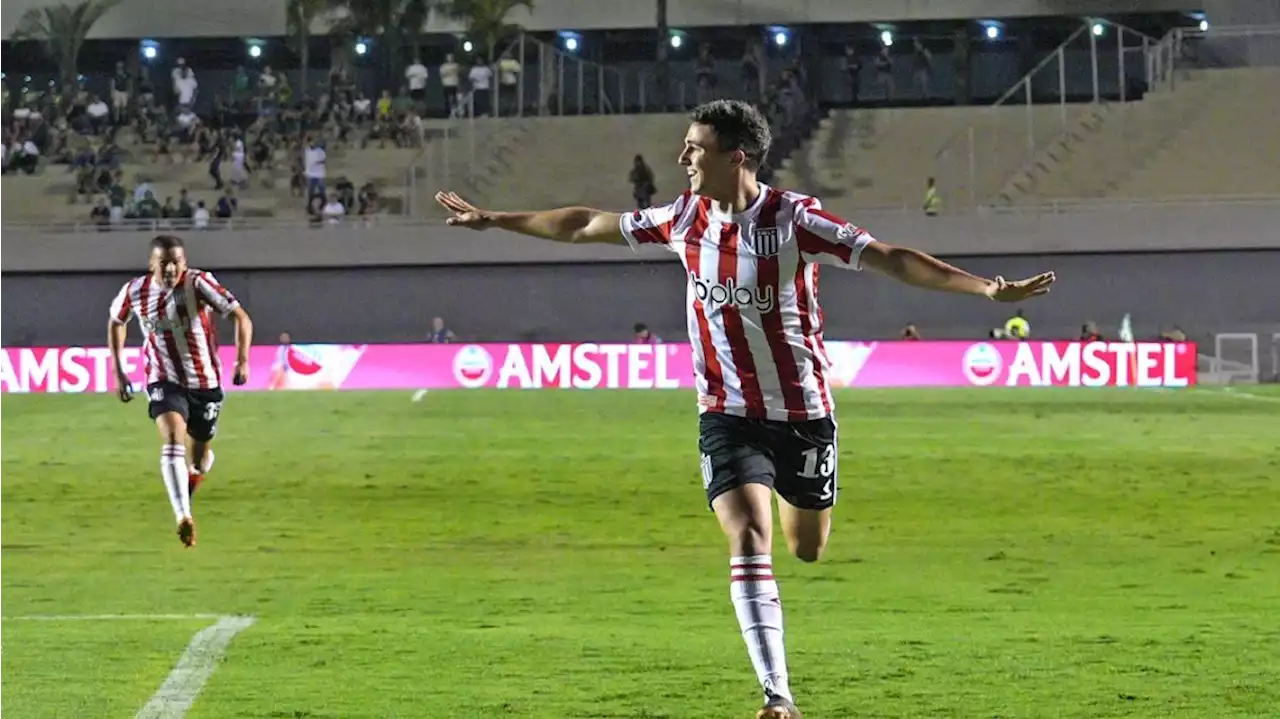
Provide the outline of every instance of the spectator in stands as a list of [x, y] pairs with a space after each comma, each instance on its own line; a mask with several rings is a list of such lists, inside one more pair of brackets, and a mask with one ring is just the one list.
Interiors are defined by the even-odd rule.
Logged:
[[89, 100], [86, 111], [90, 128], [93, 134], [99, 134], [105, 131], [110, 124], [111, 108], [97, 96], [93, 95]]
[[432, 327], [428, 337], [428, 343], [450, 343], [456, 340], [456, 336], [451, 330], [447, 328], [442, 317], [437, 316], [432, 319]]
[[117, 169], [113, 174], [111, 183], [107, 190], [112, 224], [119, 224], [123, 222], [124, 216], [124, 207], [127, 195], [123, 182], [123, 173]]
[[1183, 342], [1187, 341], [1187, 335], [1179, 327], [1175, 325], [1171, 329], [1161, 332], [1160, 336], [1161, 340], [1169, 342]]
[[308, 143], [303, 159], [307, 184], [307, 193], [309, 197], [325, 194], [326, 163], [327, 157], [323, 142], [317, 139], [312, 139]]
[[939, 215], [941, 208], [941, 200], [934, 177], [928, 177], [926, 187], [926, 193], [922, 209], [927, 216], [933, 217]]
[[1013, 316], [1008, 319], [1004, 326], [1004, 334], [1008, 339], [1025, 340], [1030, 336], [1031, 328], [1029, 321], [1025, 319], [1024, 311], [1019, 307]]
[[360, 189], [357, 199], [358, 207], [358, 214], [362, 216], [368, 216], [376, 214], [380, 208], [379, 203], [379, 194], [376, 185], [372, 182], [366, 182]]
[[326, 222], [332, 225], [339, 224], [346, 213], [346, 209], [339, 200], [338, 196], [336, 192], [329, 192], [328, 201], [322, 208], [321, 213]]
[[237, 65], [235, 73], [232, 82], [230, 96], [231, 105], [240, 106], [250, 98], [250, 78], [246, 68], [242, 65]]
[[419, 56], [415, 54], [413, 62], [405, 68], [404, 74], [410, 97], [415, 107], [425, 110], [426, 100], [426, 88], [429, 75], [427, 68], [423, 65]]
[[740, 75], [743, 88], [744, 96], [748, 101], [757, 102], [761, 100], [766, 82], [764, 73], [765, 59], [764, 47], [759, 38], [752, 37], [748, 40], [742, 57], [740, 61]]
[[174, 79], [175, 92], [177, 99], [177, 105], [186, 108], [191, 108], [194, 104], [197, 96], [198, 84], [194, 74], [189, 67], [183, 65], [178, 68], [180, 74]]
[[93, 224], [97, 226], [100, 231], [105, 231], [110, 229], [111, 221], [110, 210], [107, 204], [107, 197], [98, 195], [90, 214], [90, 218]]
[[355, 206], [356, 198], [356, 189], [353, 183], [345, 176], [339, 176], [334, 184], [334, 188], [337, 194], [338, 201], [342, 204], [347, 214], [351, 214], [352, 210]]
[[147, 194], [153, 192], [153, 186], [147, 177], [141, 174], [137, 174], [135, 180], [136, 184], [133, 194], [133, 199], [135, 203], [142, 201]]
[[883, 99], [890, 100], [895, 96], [895, 82], [893, 72], [893, 60], [888, 46], [882, 46], [874, 64], [877, 82], [882, 91]]
[[310, 223], [313, 226], [320, 226], [323, 221], [323, 210], [326, 203], [322, 194], [308, 198], [307, 210]]
[[13, 145], [10, 149], [9, 164], [9, 170], [16, 172], [23, 172], [28, 175], [33, 175], [39, 166], [40, 158], [40, 149], [32, 139], [30, 135], [22, 135]]
[[919, 341], [923, 339], [917, 327], [914, 323], [907, 323], [904, 327], [900, 334], [900, 339], [904, 341]]
[[859, 54], [855, 45], [851, 43], [845, 45], [843, 61], [843, 68], [850, 93], [851, 104], [855, 106], [859, 103], [860, 95], [861, 74], [863, 66]]
[[399, 127], [398, 145], [402, 147], [421, 147], [425, 139], [425, 126], [420, 115], [415, 110], [407, 110], [404, 115]]
[[717, 76], [715, 66], [715, 59], [712, 54], [712, 49], [709, 43], [704, 43], [699, 47], [698, 56], [695, 63], [696, 81], [696, 96], [698, 105], [712, 100], [717, 82]]
[[192, 227], [197, 230], [203, 230], [208, 229], [210, 221], [210, 214], [206, 206], [204, 201], [199, 201], [193, 214], [192, 221]]
[[636, 344], [662, 344], [662, 339], [652, 332], [645, 323], [636, 323], [633, 327], [634, 338], [633, 342]]
[[1098, 331], [1096, 323], [1089, 321], [1082, 325], [1079, 340], [1083, 342], [1090, 342], [1103, 341], [1103, 337]]
[[486, 117], [491, 113], [491, 97], [493, 70], [487, 64], [477, 63], [469, 69], [468, 77], [471, 93], [473, 111], [476, 116]]
[[222, 196], [218, 200], [216, 206], [216, 217], [223, 220], [229, 220], [238, 214], [238, 200], [233, 187], [226, 187]]
[[132, 78], [126, 69], [124, 61], [117, 61], [111, 87], [111, 94], [113, 121], [116, 125], [124, 125], [128, 117], [129, 104]]
[[633, 188], [633, 197], [637, 204], [637, 209], [645, 209], [652, 206], [652, 199], [657, 191], [654, 174], [641, 155], [637, 154], [634, 158], [633, 165], [629, 175], [629, 180]]
[[373, 113], [372, 101], [367, 97], [363, 91], [359, 91], [352, 103], [352, 116], [356, 124], [362, 127], [372, 119]]
[[461, 72], [459, 64], [455, 60], [454, 55], [449, 53], [439, 68], [443, 96], [447, 113], [451, 117], [455, 116], [458, 103], [459, 87]]
[[388, 121], [391, 117], [393, 109], [393, 99], [390, 90], [384, 89], [377, 101], [376, 106], [376, 120], [383, 122]]
[[147, 108], [156, 104], [155, 99], [155, 86], [150, 76], [149, 70], [145, 66], [141, 68], [138, 78], [138, 84], [139, 106], [143, 108]]
[[[163, 205], [161, 208], [161, 216], [162, 218], [170, 221], [179, 219], [178, 209], [172, 196], [167, 196]], [[166, 223], [168, 226], [172, 226], [172, 223]]]
[[179, 197], [176, 217], [185, 220], [189, 220], [193, 218], [195, 210], [190, 201], [187, 188], [181, 188]]
[[215, 142], [212, 156], [209, 164], [208, 173], [214, 181], [214, 190], [221, 190], [224, 184], [221, 172], [222, 163], [225, 158], [227, 150], [226, 142], [219, 137]]
[[231, 185], [243, 189], [248, 188], [249, 170], [247, 165], [245, 144], [238, 130], [232, 132], [230, 139], [231, 172], [230, 181]]
[[924, 45], [920, 38], [916, 36], [913, 40], [913, 53], [912, 57], [913, 79], [914, 84], [921, 98], [927, 99], [931, 97], [931, 77], [933, 66], [932, 54]]
[[159, 219], [161, 215], [161, 207], [154, 195], [153, 191], [147, 190], [141, 199], [136, 204], [135, 212], [138, 218], [144, 220], [152, 220]]
[[508, 116], [514, 116], [518, 111], [522, 100], [519, 96], [519, 79], [522, 68], [520, 62], [513, 58], [511, 48], [507, 48], [502, 54], [498, 63], [500, 102], [501, 108], [497, 114], [504, 112]]

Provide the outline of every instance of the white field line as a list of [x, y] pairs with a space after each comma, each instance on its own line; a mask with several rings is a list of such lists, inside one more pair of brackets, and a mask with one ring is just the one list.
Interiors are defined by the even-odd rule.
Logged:
[[1201, 388], [1197, 388], [1192, 391], [1201, 394], [1207, 394], [1222, 397], [1233, 397], [1246, 400], [1268, 402], [1280, 402], [1280, 397], [1276, 397], [1256, 394], [1231, 388], [1226, 388], [1219, 390], [1213, 390]]
[[251, 616], [222, 616], [213, 625], [202, 630], [194, 635], [180, 659], [157, 691], [136, 715], [133, 719], [180, 719], [186, 715], [223, 656], [235, 635], [252, 625], [256, 620]]
[[30, 615], [4, 616], [2, 621], [105, 621], [118, 620], [141, 621], [161, 621], [211, 619], [218, 619], [224, 615], [206, 613], [196, 613], [192, 614], [115, 614], [93, 615]]
[[3, 621], [35, 621], [44, 622], [85, 621], [135, 621], [218, 620], [194, 635], [180, 658], [160, 687], [136, 715], [133, 719], [182, 719], [189, 711], [225, 653], [233, 637], [256, 622], [256, 617], [194, 613], [190, 614], [115, 614], [93, 615], [24, 615], [3, 617]]

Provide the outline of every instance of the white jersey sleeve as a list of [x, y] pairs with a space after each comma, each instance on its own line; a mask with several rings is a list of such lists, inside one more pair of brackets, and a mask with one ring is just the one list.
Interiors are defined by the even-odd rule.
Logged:
[[635, 211], [621, 215], [620, 226], [621, 233], [633, 250], [638, 250], [639, 246], [646, 244], [660, 245], [671, 251], [675, 251], [671, 244], [672, 233], [691, 203], [696, 201], [690, 191], [686, 191], [668, 204]]
[[815, 198], [807, 198], [798, 204], [795, 213], [795, 235], [799, 250], [805, 261], [836, 266], [860, 271], [860, 255], [864, 248], [875, 240], [869, 233], [853, 224], [821, 209], [821, 203]]
[[198, 272], [195, 276], [193, 283], [197, 295], [201, 302], [214, 308], [221, 316], [226, 317], [241, 305], [228, 290], [217, 282], [216, 278], [210, 272]]
[[109, 312], [111, 321], [120, 324], [126, 324], [129, 320], [132, 314], [132, 309], [130, 298], [133, 281], [125, 283], [111, 304]]

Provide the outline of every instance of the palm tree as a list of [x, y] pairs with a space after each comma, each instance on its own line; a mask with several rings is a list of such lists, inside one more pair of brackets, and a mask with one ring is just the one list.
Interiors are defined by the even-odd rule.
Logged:
[[308, 87], [309, 51], [309, 43], [311, 36], [311, 28], [316, 18], [332, 7], [332, 0], [289, 0], [287, 10], [288, 36], [291, 42], [296, 45], [295, 50], [299, 53], [301, 64], [300, 72], [301, 92], [306, 92]]
[[80, 50], [94, 24], [124, 0], [84, 0], [73, 4], [66, 3], [30, 9], [23, 15], [11, 40], [38, 40], [44, 43], [47, 51], [58, 63], [59, 79], [63, 88], [76, 86], [78, 77], [77, 62]]
[[346, 16], [335, 25], [335, 31], [353, 37], [379, 37], [387, 44], [384, 59], [387, 70], [393, 78], [398, 64], [401, 60], [401, 49], [407, 41], [415, 43], [429, 14], [432, 0], [329, 0], [332, 7], [346, 9]]
[[447, 14], [467, 24], [467, 34], [474, 40], [486, 48], [489, 64], [495, 63], [499, 43], [506, 37], [519, 31], [519, 26], [509, 23], [508, 18], [512, 11], [520, 7], [532, 10], [533, 0], [452, 0], [445, 6]]

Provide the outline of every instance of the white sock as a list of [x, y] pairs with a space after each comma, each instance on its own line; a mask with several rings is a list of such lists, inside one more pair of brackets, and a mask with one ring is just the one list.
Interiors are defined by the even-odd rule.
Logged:
[[777, 586], [773, 573], [771, 555], [731, 557], [731, 598], [753, 666], [766, 695], [779, 696], [789, 700], [793, 698], [789, 688], [783, 636], [783, 614]]
[[177, 521], [191, 516], [191, 510], [188, 483], [189, 478], [186, 460], [186, 447], [182, 444], [167, 444], [162, 446], [160, 465], [162, 477]]

